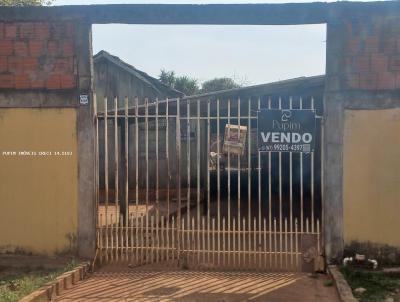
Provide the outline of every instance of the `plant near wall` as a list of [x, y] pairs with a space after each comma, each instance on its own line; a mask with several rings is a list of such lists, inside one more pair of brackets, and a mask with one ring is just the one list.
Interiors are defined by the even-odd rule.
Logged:
[[0, 6], [38, 6], [51, 5], [53, 1], [51, 0], [0, 0]]

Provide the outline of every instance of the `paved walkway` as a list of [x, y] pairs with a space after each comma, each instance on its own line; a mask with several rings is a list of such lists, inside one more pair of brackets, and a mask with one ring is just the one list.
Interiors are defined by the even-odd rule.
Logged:
[[324, 286], [325, 276], [320, 276], [316, 278], [310, 278], [306, 274], [278, 273], [234, 272], [177, 271], [163, 270], [130, 269], [125, 267], [106, 267], [93, 274], [89, 279], [80, 283], [72, 289], [65, 292], [57, 301], [61, 302], [80, 301], [84, 302], [99, 301], [130, 301], [145, 302], [149, 301], [216, 302], [256, 301], [319, 302], [340, 302], [334, 286]]

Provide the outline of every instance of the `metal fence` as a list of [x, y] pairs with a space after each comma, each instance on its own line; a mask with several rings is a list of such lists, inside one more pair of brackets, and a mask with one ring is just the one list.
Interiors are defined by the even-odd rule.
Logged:
[[[259, 152], [257, 148], [257, 113], [261, 108], [315, 109], [318, 115], [322, 113], [322, 100], [311, 98], [273, 97], [263, 96], [244, 99], [236, 98], [222, 99], [188, 98], [150, 101], [137, 99], [131, 100], [125, 99], [125, 108], [118, 108], [118, 100], [104, 100], [104, 111], [95, 113], [97, 185], [97, 242], [98, 258], [101, 263], [126, 262], [133, 266], [153, 264], [210, 269], [214, 268], [272, 270], [303, 270], [321, 253], [322, 234], [321, 225], [322, 201], [320, 136], [315, 151], [307, 153], [277, 152]], [[229, 146], [227, 139], [231, 131], [236, 131], [238, 145]], [[317, 120], [317, 135], [322, 135], [320, 120]]]

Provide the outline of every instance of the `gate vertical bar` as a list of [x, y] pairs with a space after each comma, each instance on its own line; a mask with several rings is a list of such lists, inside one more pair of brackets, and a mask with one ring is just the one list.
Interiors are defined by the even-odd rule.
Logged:
[[248, 149], [248, 156], [247, 154], [248, 159], [247, 168], [248, 188], [248, 222], [249, 238], [249, 242], [251, 242], [250, 238], [251, 238], [250, 234], [251, 230], [251, 220], [252, 222], [251, 215], [251, 98], [249, 98], [248, 101], [248, 146], [247, 151]]
[[169, 229], [170, 223], [169, 225], [170, 213], [170, 177], [171, 179], [170, 170], [169, 148], [169, 100], [167, 97], [166, 102], [166, 118], [165, 116], [166, 121], [165, 136], [166, 150], [167, 180], [167, 184], [166, 182], [167, 188], [166, 198], [167, 206], [166, 227], [166, 248], [167, 246], [166, 255], [166, 259], [169, 260], [170, 254], [170, 240]]
[[102, 234], [101, 232], [102, 224], [99, 220], [99, 189], [100, 191], [99, 182], [99, 139], [99, 120], [97, 104], [97, 97], [95, 93], [93, 96], [94, 125], [95, 129], [95, 187], [95, 206], [96, 214], [95, 218], [97, 233], [97, 248], [99, 251], [99, 255], [100, 261], [101, 263], [103, 259], [102, 254], [103, 253], [102, 244]]
[[[283, 152], [279, 151], [279, 199], [279, 237], [280, 247], [280, 251], [282, 251], [283, 245], [282, 228], [283, 223], [282, 216], [282, 201], [283, 203], [282, 196], [282, 153]], [[280, 253], [280, 268], [282, 268], [283, 262], [283, 255], [284, 254]], [[279, 109], [282, 109], [282, 101], [280, 96], [279, 99]]]
[[[191, 156], [191, 148], [190, 143], [191, 145], [190, 130], [190, 102], [191, 101], [187, 100], [187, 111], [186, 128], [187, 132], [186, 147], [186, 151], [187, 151], [186, 155], [187, 177], [187, 210], [186, 208], [187, 214], [187, 222], [188, 222], [187, 227], [188, 231], [190, 228], [190, 213], [191, 183], [191, 166], [190, 168], [191, 162], [190, 158]], [[189, 243], [189, 231], [187, 237]]]
[[[227, 222], [228, 226], [228, 248], [230, 248], [230, 244], [231, 218], [231, 162], [230, 151], [230, 147], [228, 146], [227, 154], [228, 176], [227, 174], [228, 180], [227, 178], [228, 201], [227, 199], [228, 204], [227, 208], [228, 212], [228, 218]], [[227, 137], [230, 138], [230, 127], [231, 107], [231, 101], [232, 100], [228, 99], [228, 102], [227, 107], [228, 105], [227, 120], [228, 126]], [[230, 263], [230, 253], [228, 253], [228, 266]], [[235, 254], [233, 254], [233, 257], [235, 257]]]
[[125, 252], [126, 260], [128, 260], [128, 238], [129, 216], [129, 152], [129, 120], [128, 116], [129, 112], [128, 105], [128, 97], [125, 97], [125, 115], [124, 119], [125, 129], [125, 152], [124, 156], [125, 174], [125, 245], [126, 247]]
[[[289, 178], [290, 186], [290, 193], [289, 191], [290, 197], [290, 202], [289, 225], [290, 233], [289, 237], [290, 247], [290, 267], [294, 266], [293, 265], [293, 252], [292, 254], [293, 246], [293, 238], [292, 234], [293, 226], [293, 153], [291, 150], [289, 154], [289, 158], [290, 180]], [[289, 102], [289, 107], [292, 111], [293, 107], [293, 102], [292, 97], [290, 97]]]
[[[119, 185], [119, 156], [118, 151], [119, 153], [118, 142], [118, 100], [116, 96], [114, 99], [114, 199], [116, 222], [116, 228], [118, 233], [119, 223], [120, 214], [119, 207], [119, 203], [118, 199], [119, 195], [118, 189]], [[118, 262], [118, 257], [119, 237], [117, 234], [116, 239], [116, 259]]]
[[157, 243], [155, 262], [159, 262], [159, 206], [159, 153], [159, 102], [158, 98], [156, 98], [155, 111], [156, 109], [155, 116], [155, 132], [156, 156], [156, 219], [155, 223], [156, 241], [156, 245]]
[[145, 259], [147, 263], [148, 261], [149, 245], [149, 129], [148, 125], [149, 119], [149, 107], [148, 100], [149, 99], [145, 98], [145, 163], [146, 167], [145, 180], [146, 185], [145, 200], [146, 204], [145, 209]]
[[181, 238], [181, 234], [180, 236], [181, 230], [181, 179], [180, 172], [181, 174], [180, 168], [181, 146], [181, 139], [180, 116], [180, 100], [178, 97], [176, 100], [176, 153], [177, 181], [177, 200], [178, 202], [177, 225], [176, 227], [178, 231], [177, 234], [177, 248], [176, 246], [177, 251], [177, 255], [178, 261], [180, 260]]
[[[262, 183], [261, 178], [261, 152], [257, 150], [257, 156], [258, 166], [257, 170], [258, 180], [258, 230], [259, 234], [258, 239], [258, 246], [263, 246], [261, 245], [262, 231], [262, 225], [261, 227], [262, 221], [262, 211], [261, 202], [262, 196], [261, 187]], [[258, 98], [257, 105], [257, 110], [260, 111], [261, 107], [260, 98]], [[261, 265], [261, 259], [262, 255], [260, 250], [259, 257], [259, 265]], [[264, 244], [264, 253], [266, 250], [266, 248]], [[257, 121], [258, 123], [258, 115], [257, 117]], [[258, 124], [257, 123], [257, 128], [258, 128]], [[264, 231], [265, 233], [265, 229], [264, 227]]]
[[[241, 157], [240, 153], [238, 153], [237, 158], [238, 163], [237, 164], [237, 194], [238, 214], [238, 218], [237, 222], [238, 226], [238, 250], [240, 251], [242, 246], [241, 245], [241, 235], [240, 237], [241, 231], [241, 187], [240, 189], [241, 180], [240, 175], [241, 177]], [[241, 114], [240, 109], [241, 105], [240, 96], [238, 99], [238, 136], [240, 140], [241, 134], [240, 130], [241, 128]], [[241, 265], [241, 254], [239, 251], [238, 256], [238, 262], [239, 268]]]
[[[304, 222], [303, 223], [304, 215], [304, 209], [303, 211], [304, 205], [304, 200], [303, 181], [303, 152], [301, 152], [300, 155], [300, 230], [301, 234], [303, 232], [303, 228]], [[301, 97], [300, 99], [300, 110], [304, 109], [303, 108], [303, 101]]]
[[[167, 201], [167, 221], [169, 221], [170, 211], [170, 181], [171, 177], [170, 170], [169, 148], [169, 101], [167, 97], [166, 102], [166, 151], [167, 171], [167, 197], [166, 195]], [[167, 246], [169, 243], [169, 234], [167, 231]]]
[[[272, 162], [272, 153], [270, 150], [268, 153], [268, 195], [269, 193], [268, 200], [268, 212], [269, 218], [268, 216], [269, 222], [269, 226], [268, 231], [269, 229], [269, 259], [270, 269], [272, 266], [272, 166], [271, 168]], [[271, 98], [268, 98], [268, 109], [271, 109]]]
[[108, 217], [108, 206], [109, 200], [108, 187], [108, 109], [107, 105], [108, 101], [106, 97], [104, 99], [104, 159], [105, 157], [104, 166], [105, 190], [105, 213], [106, 235], [106, 262], [108, 262], [108, 258], [109, 238]]
[[[200, 176], [201, 178], [200, 171], [200, 146], [201, 148], [200, 141], [200, 137], [201, 133], [200, 129], [200, 113], [201, 115], [200, 108], [200, 101], [201, 100], [197, 99], [197, 160], [196, 158], [197, 166], [197, 249], [200, 250]], [[200, 253], [198, 250], [197, 257], [197, 263], [201, 262], [200, 261]]]
[[[315, 205], [314, 198], [314, 151], [311, 151], [311, 172], [310, 170], [311, 176], [311, 232], [314, 232], [314, 226], [315, 222], [314, 215], [315, 215], [314, 210], [314, 203]], [[311, 97], [311, 109], [314, 110], [314, 99], [315, 98]]]
[[[135, 232], [136, 254], [136, 263], [138, 263], [139, 259], [139, 225], [138, 221], [139, 213], [139, 204], [138, 206], [139, 198], [139, 121], [138, 119], [139, 101], [138, 97], [135, 97], [135, 202], [136, 206], [135, 217]], [[143, 231], [142, 229], [141, 229], [140, 230], [141, 235]], [[140, 249], [140, 250], [141, 256], [142, 254], [142, 249]], [[142, 263], [142, 256], [141, 257], [140, 259]]]
[[[210, 99], [208, 99], [207, 102], [207, 244], [208, 250], [209, 252], [210, 248], [210, 197], [210, 147]], [[207, 255], [207, 260], [209, 263], [210, 259], [210, 253], [208, 252]]]
[[218, 266], [220, 263], [220, 227], [221, 229], [220, 220], [220, 192], [220, 187], [221, 183], [220, 178], [220, 147], [220, 102], [218, 98], [217, 100], [217, 152], [217, 248], [218, 252], [217, 255], [217, 260]]

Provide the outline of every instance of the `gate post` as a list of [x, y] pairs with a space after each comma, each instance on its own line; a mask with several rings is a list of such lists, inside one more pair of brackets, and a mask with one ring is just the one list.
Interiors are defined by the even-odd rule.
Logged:
[[91, 68], [92, 63], [91, 24], [87, 23], [78, 23], [77, 26], [76, 40], [78, 49], [77, 54], [79, 81], [79, 94], [85, 94], [89, 96], [89, 100], [88, 104], [78, 104], [77, 125], [78, 155], [78, 253], [80, 257], [87, 258], [91, 258], [94, 256], [96, 239], [95, 224], [95, 192], [96, 188], [95, 183], [95, 135], [93, 119], [94, 110], [93, 105], [92, 73]]

